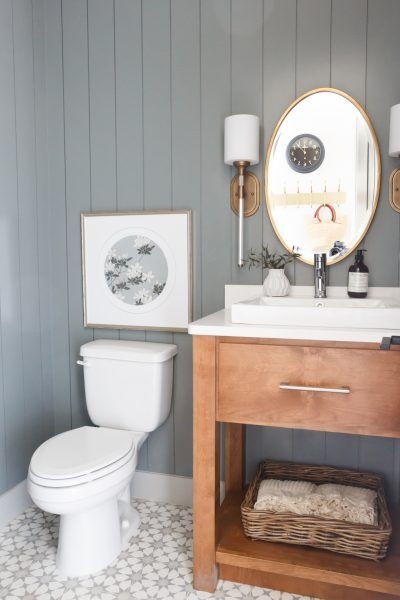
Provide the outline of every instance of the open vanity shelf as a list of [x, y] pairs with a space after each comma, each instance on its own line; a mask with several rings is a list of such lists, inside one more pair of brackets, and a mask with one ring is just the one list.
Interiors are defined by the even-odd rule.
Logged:
[[[379, 350], [379, 343], [337, 342], [227, 337], [194, 334], [194, 585], [196, 589], [212, 592], [219, 578], [331, 600], [395, 600], [400, 598], [400, 508], [392, 509], [393, 533], [388, 554], [384, 560], [377, 562], [307, 547], [251, 540], [244, 535], [241, 520], [240, 505], [243, 498], [244, 424], [252, 424], [393, 437], [400, 437], [400, 405], [399, 401], [400, 357], [399, 346], [388, 352]], [[350, 394], [285, 390], [278, 386], [283, 381], [318, 387], [350, 387]], [[220, 423], [224, 423], [225, 475], [226, 498], [220, 507], [219, 499]], [[320, 367], [328, 363], [329, 369]]]
[[[384, 598], [388, 600], [400, 599], [400, 549], [399, 536], [394, 533], [387, 558], [379, 562], [337, 554], [308, 547], [252, 540], [244, 535], [240, 515], [240, 504], [244, 496], [239, 492], [229, 492], [221, 507], [219, 540], [216, 547], [216, 561], [219, 567], [219, 578], [230, 580], [239, 580], [244, 583], [275, 589], [295, 591], [300, 594], [339, 600], [355, 599], [360, 600]], [[400, 525], [400, 510], [392, 511], [392, 523]]]

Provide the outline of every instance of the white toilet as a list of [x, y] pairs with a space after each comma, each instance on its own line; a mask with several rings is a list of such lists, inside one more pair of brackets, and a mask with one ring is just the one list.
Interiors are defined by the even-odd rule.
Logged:
[[131, 506], [130, 485], [137, 463], [139, 449], [149, 433], [160, 426], [168, 416], [171, 404], [173, 372], [173, 358], [177, 352], [176, 345], [114, 340], [97, 340], [83, 345], [80, 350], [83, 360], [77, 363], [83, 365], [86, 401], [89, 415], [95, 426], [86, 426], [60, 434], [44, 442], [32, 456], [27, 479], [28, 491], [35, 504], [44, 511], [61, 515], [56, 564], [60, 572], [69, 576], [78, 576], [93, 573], [103, 568], [113, 561], [139, 528], [139, 515]]

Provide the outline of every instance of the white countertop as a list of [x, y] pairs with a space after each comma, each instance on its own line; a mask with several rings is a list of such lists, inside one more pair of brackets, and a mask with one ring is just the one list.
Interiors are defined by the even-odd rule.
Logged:
[[[189, 324], [188, 332], [192, 335], [200, 335], [265, 338], [276, 339], [297, 339], [325, 341], [371, 342], [380, 343], [383, 337], [390, 337], [394, 335], [400, 336], [400, 329], [355, 329], [335, 327], [324, 328], [314, 327], [272, 326], [232, 323], [230, 314], [230, 305], [234, 302], [255, 296], [262, 286], [226, 286], [226, 308], [211, 314]], [[385, 295], [399, 294], [399, 288], [373, 288], [369, 296], [376, 297], [382, 289]]]

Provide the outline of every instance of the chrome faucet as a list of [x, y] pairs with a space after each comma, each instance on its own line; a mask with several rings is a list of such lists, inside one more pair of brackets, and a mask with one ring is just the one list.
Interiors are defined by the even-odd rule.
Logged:
[[315, 298], [326, 298], [326, 255], [324, 252], [319, 254], [314, 254], [314, 274]]

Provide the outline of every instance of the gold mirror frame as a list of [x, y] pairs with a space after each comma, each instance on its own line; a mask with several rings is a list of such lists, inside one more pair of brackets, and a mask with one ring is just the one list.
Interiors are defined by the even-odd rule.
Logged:
[[[282, 245], [289, 251], [293, 251], [293, 246], [289, 246], [287, 242], [282, 237], [275, 223], [270, 204], [268, 192], [268, 170], [271, 154], [276, 138], [281, 126], [288, 115], [300, 102], [313, 95], [323, 92], [330, 92], [341, 96], [351, 102], [360, 113], [369, 129], [374, 145], [376, 160], [376, 187], [370, 215], [362, 233], [344, 254], [336, 257], [327, 257], [327, 264], [331, 265], [340, 262], [349, 256], [360, 243], [368, 231], [376, 211], [380, 192], [381, 182], [381, 161], [379, 145], [377, 137], [371, 121], [367, 114], [359, 103], [347, 93], [335, 88], [325, 87], [321, 87], [312, 90], [298, 97], [284, 112], [277, 123], [272, 134], [268, 145], [264, 167], [265, 181], [265, 201], [269, 217], [275, 233]], [[298, 259], [307, 264], [313, 264], [312, 260], [300, 257]]]

